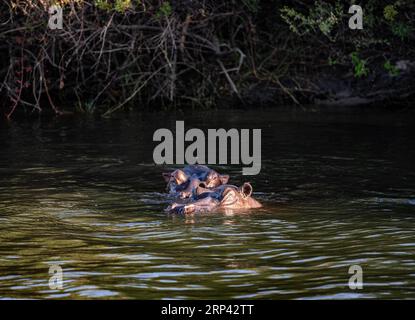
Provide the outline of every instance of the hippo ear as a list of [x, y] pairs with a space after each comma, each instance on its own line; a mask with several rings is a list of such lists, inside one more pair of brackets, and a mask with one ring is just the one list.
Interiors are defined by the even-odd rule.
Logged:
[[175, 179], [177, 184], [180, 185], [188, 180], [188, 177], [182, 170], [178, 169], [174, 171], [173, 175]]
[[229, 175], [220, 175], [221, 184], [227, 184], [229, 180], [230, 176], [229, 178]]
[[239, 188], [239, 192], [245, 197], [248, 197], [252, 195], [253, 189], [250, 183], [246, 182]]
[[165, 182], [169, 182], [171, 177], [171, 173], [164, 172], [163, 174], [162, 172], [163, 179], [164, 177]]

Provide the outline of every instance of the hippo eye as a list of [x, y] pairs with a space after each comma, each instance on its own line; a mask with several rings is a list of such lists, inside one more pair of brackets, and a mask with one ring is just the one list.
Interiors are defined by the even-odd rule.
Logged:
[[222, 205], [225, 206], [234, 204], [237, 200], [237, 198], [234, 192], [232, 191], [227, 191], [229, 192], [225, 192], [224, 197], [223, 195]]

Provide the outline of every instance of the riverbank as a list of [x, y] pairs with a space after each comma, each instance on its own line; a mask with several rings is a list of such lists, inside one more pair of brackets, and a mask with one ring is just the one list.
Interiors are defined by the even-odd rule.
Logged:
[[[414, 42], [415, 18], [415, 4], [409, 1], [390, 2], [369, 0], [363, 7], [363, 30], [351, 30], [348, 26], [350, 17], [349, 8], [340, 2], [317, 2], [311, 7], [299, 0], [294, 4], [287, 1], [244, 1], [236, 3], [229, 1], [196, 1], [70, 0], [48, 1], [15, 0], [0, 4], [0, 43], [0, 92], [4, 98], [0, 103], [1, 113], [8, 119], [42, 113], [84, 113], [108, 116], [123, 110], [146, 110], [199, 109], [245, 107], [263, 107], [279, 105], [303, 106], [310, 104], [330, 107], [387, 105], [412, 106], [414, 100], [415, 48], [410, 44]], [[62, 8], [62, 29], [51, 30], [48, 26], [50, 16], [48, 11], [54, 3]]]

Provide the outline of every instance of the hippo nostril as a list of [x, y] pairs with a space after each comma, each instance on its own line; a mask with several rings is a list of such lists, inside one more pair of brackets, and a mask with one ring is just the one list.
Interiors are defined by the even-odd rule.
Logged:
[[200, 182], [202, 183], [199, 183], [199, 187], [204, 188], [206, 188], [206, 184], [204, 182]]

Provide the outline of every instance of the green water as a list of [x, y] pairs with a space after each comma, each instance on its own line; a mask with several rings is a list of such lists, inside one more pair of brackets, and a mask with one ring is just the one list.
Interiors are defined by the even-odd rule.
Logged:
[[[201, 112], [193, 115], [134, 115], [106, 120], [59, 118], [51, 121], [30, 121], [0, 124], [0, 298], [114, 298], [118, 299], [201, 298], [262, 298], [268, 299], [357, 298], [415, 298], [415, 131], [413, 114], [366, 114], [291, 112]], [[184, 120], [187, 128], [262, 128], [262, 171], [257, 177], [241, 177], [241, 166], [216, 166], [218, 172], [230, 174], [233, 183], [238, 184], [246, 180], [252, 183], [255, 195], [264, 205], [263, 209], [236, 213], [216, 213], [186, 217], [166, 215], [163, 210], [168, 204], [161, 175], [164, 168], [153, 165], [153, 131], [161, 127], [174, 128], [175, 120]], [[348, 268], [356, 264], [362, 266], [364, 287], [360, 290], [350, 290]], [[49, 266], [59, 264], [63, 270], [63, 290], [49, 289]]]

